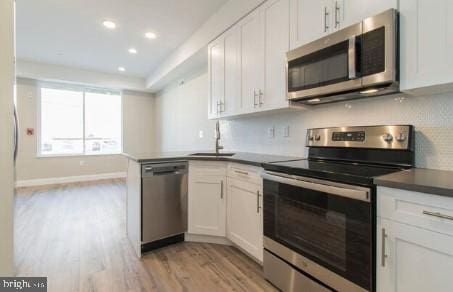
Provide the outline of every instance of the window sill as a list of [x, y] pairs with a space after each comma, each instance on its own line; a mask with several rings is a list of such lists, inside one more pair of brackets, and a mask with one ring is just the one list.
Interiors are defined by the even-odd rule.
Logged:
[[123, 155], [122, 154], [122, 152], [117, 152], [117, 153], [97, 154], [69, 154], [51, 155], [47, 155], [37, 154], [36, 158], [40, 159], [53, 158], [79, 158], [96, 157], [115, 156]]

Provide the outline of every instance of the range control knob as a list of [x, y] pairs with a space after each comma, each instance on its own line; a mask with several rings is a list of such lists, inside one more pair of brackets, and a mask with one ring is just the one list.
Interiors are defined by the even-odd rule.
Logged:
[[385, 142], [389, 143], [393, 141], [393, 136], [389, 133], [387, 133], [382, 136], [382, 137]]
[[314, 137], [315, 136], [311, 135], [308, 137], [309, 141], [314, 141]]
[[321, 136], [318, 134], [315, 135], [315, 140], [318, 141], [322, 140], [321, 139]]
[[407, 138], [405, 134], [404, 133], [400, 133], [396, 136], [396, 140], [399, 142], [404, 142]]

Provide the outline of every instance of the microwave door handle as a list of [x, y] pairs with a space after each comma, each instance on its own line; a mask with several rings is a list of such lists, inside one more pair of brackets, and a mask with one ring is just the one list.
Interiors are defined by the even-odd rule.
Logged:
[[356, 67], [357, 61], [356, 42], [356, 36], [352, 36], [354, 37], [349, 38], [348, 57], [348, 70], [349, 74], [348, 75], [349, 79], [356, 79], [357, 77], [357, 72]]

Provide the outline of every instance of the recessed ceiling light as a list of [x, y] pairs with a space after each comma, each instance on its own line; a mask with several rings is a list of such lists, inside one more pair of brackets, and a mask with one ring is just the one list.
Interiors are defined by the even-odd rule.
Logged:
[[131, 54], [137, 54], [137, 50], [135, 48], [131, 48], [127, 51]]
[[116, 24], [114, 22], [106, 20], [106, 21], [103, 22], [103, 24], [106, 28], [110, 29], [114, 29], [116, 28]]
[[118, 67], [118, 71], [123, 72], [125, 72], [126, 71], [124, 67]]
[[157, 34], [153, 32], [147, 32], [145, 35], [146, 38], [151, 39], [155, 39], [157, 38]]

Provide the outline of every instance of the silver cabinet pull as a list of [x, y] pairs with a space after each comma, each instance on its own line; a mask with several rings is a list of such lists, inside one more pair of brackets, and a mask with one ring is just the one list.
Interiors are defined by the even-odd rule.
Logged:
[[448, 215], [437, 212], [433, 212], [424, 210], [423, 213], [424, 214], [426, 215], [435, 217], [443, 219], [452, 220], [453, 222], [453, 216]]
[[263, 104], [262, 98], [264, 95], [263, 91], [260, 89], [259, 90], [259, 96], [258, 100], [259, 106], [262, 106]]
[[386, 250], [385, 252], [386, 246], [386, 241], [387, 235], [384, 227], [381, 232], [382, 232], [381, 251], [381, 266], [384, 267], [385, 267], [387, 255], [386, 254]]
[[234, 171], [235, 173], [243, 175], [249, 175], [249, 173], [245, 171], [235, 170]]
[[224, 195], [224, 183], [222, 179], [221, 181], [221, 199], [223, 199]]
[[219, 101], [217, 101], [217, 114], [219, 114], [221, 112], [220, 109], [221, 102]]
[[339, 18], [340, 6], [338, 5], [338, 1], [335, 1], [335, 28], [338, 28], [340, 24]]
[[255, 107], [259, 104], [256, 102], [258, 94], [257, 93], [255, 88], [254, 91], [254, 107]]
[[327, 19], [329, 15], [329, 13], [326, 6], [325, 8], [324, 6], [324, 32], [328, 32], [326, 31], [330, 28], [329, 27], [327, 23]]
[[258, 189], [257, 194], [257, 213], [260, 213], [260, 207], [261, 209], [259, 201], [260, 199], [260, 192]]

